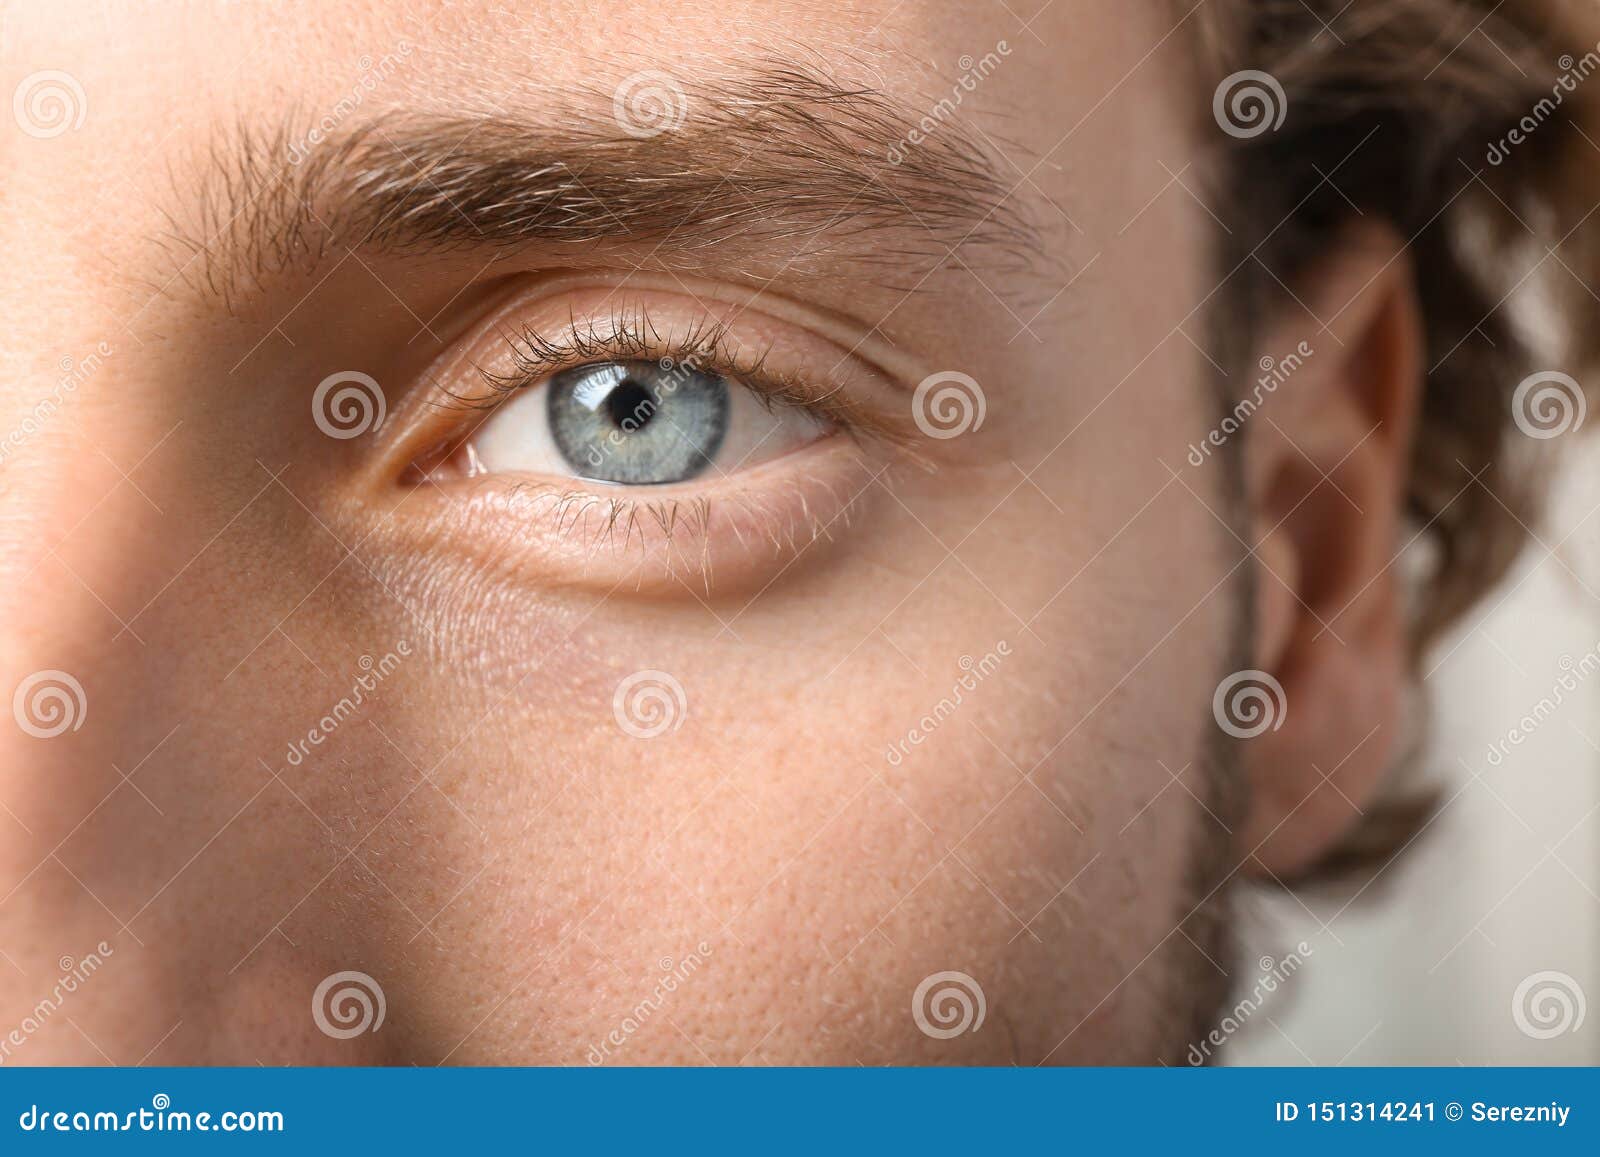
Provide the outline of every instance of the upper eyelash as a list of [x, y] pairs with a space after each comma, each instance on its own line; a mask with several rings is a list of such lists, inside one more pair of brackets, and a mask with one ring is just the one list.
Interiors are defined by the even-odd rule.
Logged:
[[[709, 358], [726, 364], [736, 362], [739, 356], [727, 339], [728, 323], [704, 319], [697, 320], [686, 334], [669, 342], [664, 340], [647, 312], [612, 313], [602, 331], [592, 320], [582, 324], [570, 318], [567, 331], [560, 340], [552, 340], [527, 327], [510, 336], [510, 344], [519, 374], [546, 373], [574, 364], [601, 358], [635, 358], [646, 355], [677, 360], [693, 356]], [[767, 356], [763, 352], [745, 372], [759, 373]]]
[[[765, 406], [795, 405], [823, 417], [851, 438], [870, 433], [897, 447], [900, 457], [928, 468], [915, 445], [914, 435], [890, 415], [854, 399], [843, 386], [819, 387], [815, 381], [769, 369], [769, 348], [749, 354], [729, 337], [730, 324], [704, 317], [674, 338], [664, 338], [646, 310], [616, 311], [604, 319], [581, 322], [573, 317], [555, 338], [527, 326], [501, 333], [510, 352], [511, 372], [499, 373], [480, 365], [475, 367], [488, 395], [465, 395], [446, 391], [455, 407], [487, 411], [473, 423], [477, 426], [520, 389], [534, 386], [555, 373], [591, 362], [642, 359], [680, 363], [694, 358], [700, 367], [745, 385]], [[603, 497], [581, 490], [543, 491], [544, 497], [556, 499], [557, 526], [574, 533], [598, 509], [604, 527], [592, 545], [597, 548], [621, 534], [629, 542], [638, 524], [659, 524], [669, 544], [687, 529], [703, 537], [710, 509], [705, 499]], [[775, 548], [806, 535], [814, 538], [830, 534], [825, 525], [768, 526], [766, 536]], [[465, 444], [472, 432], [452, 436], [440, 449]]]
[[687, 362], [746, 386], [765, 406], [788, 405], [806, 409], [852, 435], [870, 430], [891, 438], [896, 433], [892, 423], [877, 419], [840, 386], [821, 387], [808, 378], [773, 370], [768, 365], [770, 349], [759, 349], [752, 354], [728, 336], [731, 324], [708, 318], [697, 319], [685, 333], [664, 337], [646, 310], [617, 311], [602, 320], [573, 320], [555, 337], [526, 326], [502, 334], [510, 352], [512, 371], [501, 374], [480, 365], [476, 372], [489, 392], [484, 396], [449, 394], [456, 406], [472, 409], [493, 409], [518, 390], [537, 384], [555, 373], [596, 361], [653, 360], [671, 365]]

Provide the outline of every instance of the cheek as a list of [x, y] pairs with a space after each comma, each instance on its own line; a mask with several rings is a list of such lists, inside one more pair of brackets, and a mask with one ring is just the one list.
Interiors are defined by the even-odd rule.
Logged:
[[497, 563], [485, 568], [478, 559], [441, 552], [410, 552], [380, 541], [370, 550], [368, 566], [351, 577], [369, 587], [361, 605], [378, 608], [390, 631], [403, 631], [425, 656], [427, 691], [418, 701], [424, 718], [437, 727], [453, 711], [467, 716], [458, 721], [464, 728], [472, 719], [502, 708], [513, 715], [526, 705], [544, 706], [555, 719], [567, 708], [590, 699], [603, 682], [614, 646], [613, 630], [623, 608], [606, 592], [539, 588], [532, 584], [514, 582], [519, 543], [510, 538], [484, 547]]
[[[550, 960], [462, 1050], [483, 1057], [535, 1048], [516, 1026], [541, 1017], [540, 1059], [577, 1060], [616, 1030], [624, 1041], [600, 1050], [607, 1063], [699, 1057], [734, 1064], [751, 1054], [849, 1064], [911, 1059], [1000, 1061], [1096, 1055], [1149, 1061], [1173, 1029], [1159, 1019], [1172, 1000], [1166, 947], [1187, 904], [1203, 782], [1201, 731], [1220, 626], [1210, 610], [1185, 616], [1200, 594], [1160, 580], [1144, 535], [1100, 553], [1094, 569], [1053, 603], [1060, 571], [1016, 554], [984, 579], [1021, 605], [1049, 606], [1026, 632], [960, 567], [895, 581], [876, 574], [874, 605], [900, 609], [858, 624], [850, 574], [784, 592], [732, 625], [737, 641], [708, 619], [698, 640], [665, 628], [614, 636], [641, 661], [654, 637], [681, 692], [681, 722], [646, 740], [605, 728], [566, 750], [564, 790], [504, 829], [506, 855], [435, 928], [494, 960]], [[942, 1037], [935, 1006], [960, 1009], [960, 998], [930, 993], [920, 1022], [912, 1000], [930, 976], [967, 976], [987, 1007], [988, 1029]], [[673, 1023], [625, 1024], [665, 973], [703, 942], [706, 968], [661, 1000]], [[797, 637], [798, 609], [826, 591], [839, 607]], [[1180, 508], [1156, 506], [1152, 517], [1182, 525]], [[465, 985], [501, 983], [500, 963]]]
[[[883, 498], [875, 483], [885, 471], [847, 437], [836, 434], [789, 456], [805, 463], [770, 462], [737, 472], [708, 489], [665, 486], [577, 490], [562, 484], [486, 476], [391, 489], [341, 512], [350, 533], [361, 539], [376, 525], [374, 553], [404, 568], [423, 558], [449, 559], [475, 588], [493, 597], [496, 587], [515, 588], [541, 600], [575, 590], [625, 601], [674, 600], [691, 609], [696, 602], [743, 605], [796, 572], [818, 566], [855, 525], [872, 519]], [[388, 517], [403, 506], [405, 518]]]

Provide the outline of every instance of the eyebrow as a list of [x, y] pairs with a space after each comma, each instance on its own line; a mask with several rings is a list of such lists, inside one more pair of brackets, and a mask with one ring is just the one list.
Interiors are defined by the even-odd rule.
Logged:
[[1036, 206], [1008, 179], [989, 139], [954, 117], [934, 120], [873, 87], [842, 87], [816, 71], [775, 64], [730, 82], [688, 88], [658, 73], [655, 112], [682, 120], [658, 132], [626, 123], [621, 98], [595, 92], [537, 121], [501, 115], [442, 118], [390, 113], [317, 142], [293, 120], [269, 135], [238, 131], [210, 151], [192, 220], [166, 237], [203, 264], [199, 281], [225, 298], [249, 277], [260, 279], [297, 265], [311, 267], [344, 247], [416, 253], [623, 242], [673, 256], [722, 247], [788, 264], [827, 251], [915, 282], [940, 266], [973, 258], [1007, 273], [1039, 268], [1047, 250]]

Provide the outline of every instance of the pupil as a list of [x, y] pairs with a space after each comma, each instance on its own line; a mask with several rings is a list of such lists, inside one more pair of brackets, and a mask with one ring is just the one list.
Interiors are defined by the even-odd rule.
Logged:
[[719, 375], [696, 371], [679, 377], [663, 378], [655, 362], [614, 360], [566, 369], [550, 377], [544, 413], [556, 451], [583, 478], [634, 485], [676, 483], [695, 477], [716, 458], [729, 428], [730, 403], [728, 386]]
[[615, 426], [626, 432], [633, 432], [641, 429], [650, 422], [657, 410], [657, 403], [650, 389], [628, 377], [618, 384], [607, 396], [603, 404], [604, 410]]

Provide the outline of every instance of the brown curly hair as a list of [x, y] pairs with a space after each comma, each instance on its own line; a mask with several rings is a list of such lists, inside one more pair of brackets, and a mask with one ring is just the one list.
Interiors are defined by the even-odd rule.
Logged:
[[[1217, 142], [1208, 169], [1220, 218], [1215, 261], [1228, 279], [1217, 303], [1217, 343], [1242, 367], [1253, 321], [1282, 304], [1283, 288], [1354, 218], [1387, 222], [1408, 242], [1425, 329], [1427, 370], [1408, 490], [1408, 512], [1428, 559], [1413, 596], [1413, 659], [1503, 576], [1537, 523], [1548, 451], [1560, 441], [1527, 438], [1513, 419], [1517, 386], [1534, 373], [1557, 370], [1590, 384], [1600, 353], [1600, 327], [1580, 323], [1600, 295], [1600, 75], [1600, 4], [1534, 0], [1181, 0], [1180, 16], [1197, 30], [1199, 81], [1216, 93], [1244, 69], [1268, 75], [1282, 123], [1242, 137], [1218, 133], [1210, 102], [1201, 102], [1203, 138]], [[1389, 857], [1428, 810], [1424, 797], [1394, 796], [1324, 868]]]

